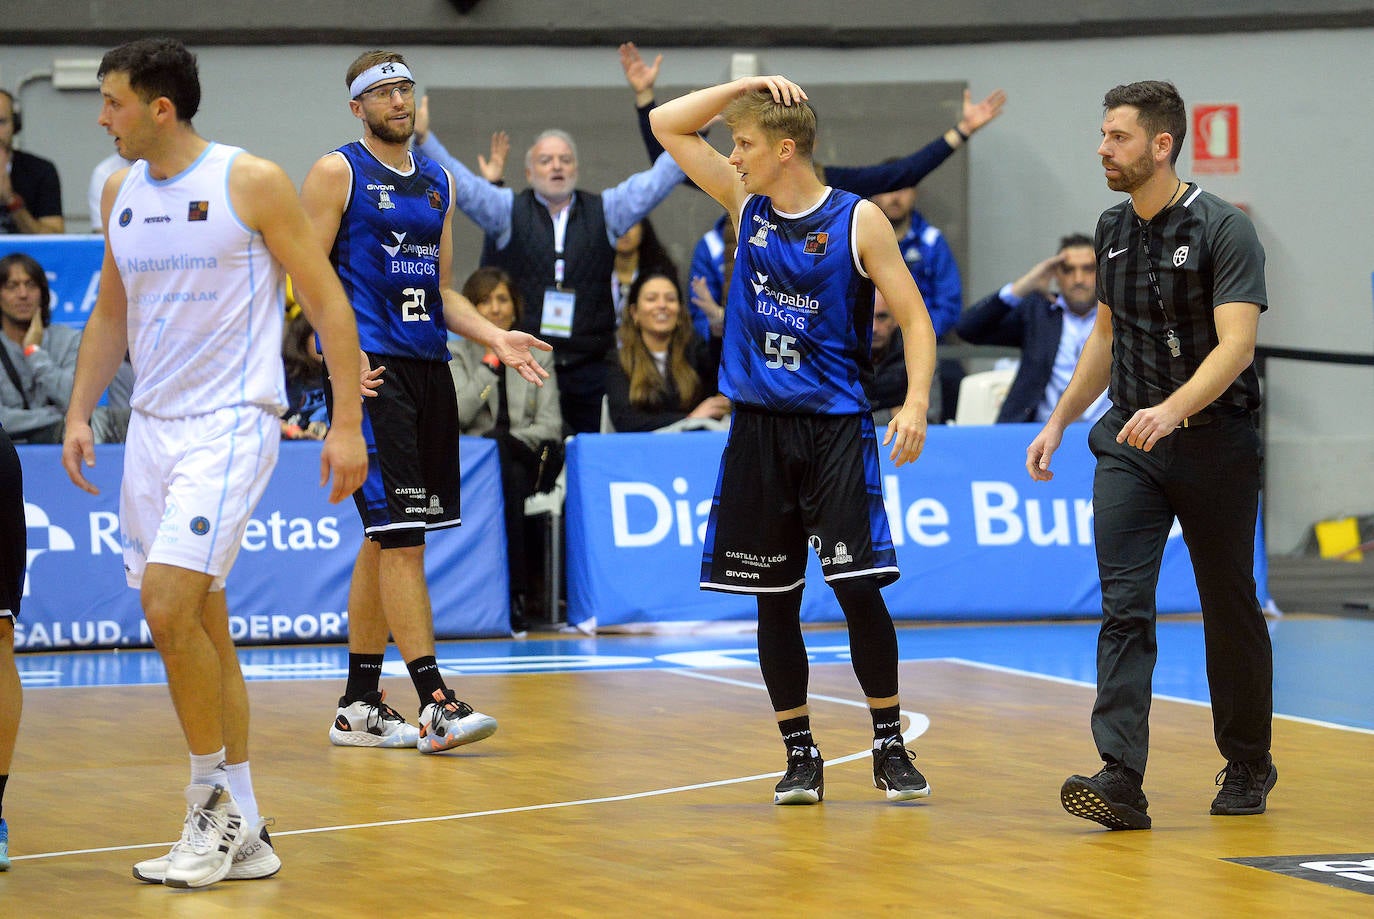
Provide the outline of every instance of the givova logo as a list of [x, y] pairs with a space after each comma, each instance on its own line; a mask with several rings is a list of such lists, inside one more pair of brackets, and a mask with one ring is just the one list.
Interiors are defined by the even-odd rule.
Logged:
[[76, 547], [72, 536], [64, 529], [52, 523], [45, 511], [37, 505], [25, 502], [24, 506], [27, 536], [26, 571], [22, 595], [30, 596], [30, 587], [27, 571], [38, 557], [47, 551], [74, 551]]

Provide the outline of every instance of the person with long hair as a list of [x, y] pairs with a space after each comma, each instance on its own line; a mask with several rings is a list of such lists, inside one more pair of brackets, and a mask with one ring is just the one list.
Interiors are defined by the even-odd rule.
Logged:
[[696, 335], [675, 276], [661, 270], [642, 272], [631, 287], [619, 331], [619, 352], [611, 357], [607, 385], [608, 410], [616, 431], [651, 431], [689, 419], [700, 419], [704, 425], [723, 419], [730, 409], [729, 400], [717, 392], [708, 346]]
[[618, 322], [622, 319], [629, 292], [639, 274], [656, 270], [678, 275], [678, 269], [659, 238], [651, 221], [646, 217], [632, 226], [616, 240], [614, 266], [611, 281]]
[[316, 345], [314, 330], [295, 299], [289, 277], [286, 285], [287, 306], [283, 331], [282, 355], [286, 386], [287, 406], [282, 418], [282, 436], [287, 439], [322, 440], [328, 430], [328, 416], [324, 391], [324, 371], [323, 358]]
[[[491, 349], [467, 338], [449, 341], [450, 369], [456, 389], [460, 430], [465, 435], [486, 437], [497, 441], [504, 495], [512, 634], [526, 632], [525, 601], [529, 578], [529, 562], [524, 540], [524, 504], [527, 497], [550, 488], [562, 468], [562, 418], [552, 355], [547, 352], [532, 352], [550, 374], [542, 386], [534, 386], [513, 369], [504, 367]], [[477, 269], [467, 280], [461, 292], [481, 314], [502, 330], [512, 329], [520, 320], [526, 305], [510, 273], [496, 266]]]

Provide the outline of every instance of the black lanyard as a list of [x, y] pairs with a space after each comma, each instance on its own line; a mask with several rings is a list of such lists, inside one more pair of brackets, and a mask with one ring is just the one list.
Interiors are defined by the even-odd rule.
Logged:
[[[1165, 343], [1173, 358], [1181, 358], [1181, 341], [1176, 334], [1173, 320], [1166, 306], [1157, 277], [1149, 244], [1151, 235], [1149, 222], [1141, 220], [1137, 215], [1136, 219], [1141, 231], [1141, 244], [1149, 285], [1157, 306], [1163, 318], [1166, 329]], [[1175, 193], [1175, 197], [1183, 186], [1180, 179], [1179, 187]]]

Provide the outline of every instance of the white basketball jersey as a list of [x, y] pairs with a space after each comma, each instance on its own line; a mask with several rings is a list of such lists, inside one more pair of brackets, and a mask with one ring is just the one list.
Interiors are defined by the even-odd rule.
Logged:
[[147, 162], [134, 163], [112, 206], [108, 231], [110, 247], [127, 295], [129, 349], [136, 379], [131, 400], [132, 408], [162, 418], [187, 417], [234, 405], [255, 404], [277, 415], [286, 407], [281, 347], [284, 300], [284, 270], [268, 251], [261, 234], [246, 227], [232, 209], [228, 189], [229, 170], [241, 149], [212, 143], [184, 172], [162, 181], [149, 176]]

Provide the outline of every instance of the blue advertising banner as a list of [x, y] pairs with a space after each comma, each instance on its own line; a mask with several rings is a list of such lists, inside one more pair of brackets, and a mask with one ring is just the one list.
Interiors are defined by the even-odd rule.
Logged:
[[[122, 445], [97, 445], [97, 464], [86, 475], [102, 492], [95, 498], [75, 488], [64, 473], [58, 446], [17, 446], [23, 468], [28, 547], [28, 568], [21, 615], [15, 627], [16, 649], [38, 651], [101, 647], [151, 647], [136, 592], [125, 584], [118, 519], [118, 495], [123, 463]], [[226, 583], [231, 634], [239, 644], [346, 641], [348, 620], [346, 601], [352, 565], [362, 538], [360, 522], [352, 500], [331, 506], [319, 482], [319, 444], [315, 442], [284, 442], [274, 475], [248, 526], [237, 561]], [[498, 455], [492, 440], [463, 437], [461, 444], [463, 526], [429, 534], [426, 557], [436, 636], [443, 638], [509, 635], [507, 571]]]
[[51, 303], [53, 319], [80, 327], [86, 323], [95, 302], [102, 264], [104, 245], [103, 235], [92, 234], [87, 236], [0, 235], [0, 257], [16, 252], [27, 253], [42, 265], [47, 276], [52, 296]]
[[[902, 576], [883, 593], [895, 619], [1022, 618], [1100, 614], [1100, 595], [1093, 544], [1091, 490], [1094, 461], [1086, 445], [1087, 425], [1073, 425], [1054, 459], [1055, 478], [1049, 483], [1033, 483], [1024, 469], [1025, 448], [1039, 429], [1034, 425], [932, 426], [920, 461], [897, 469], [882, 455], [883, 489]], [[726, 434], [708, 433], [582, 435], [572, 439], [567, 456], [568, 621], [588, 626], [754, 618], [754, 598], [698, 589], [703, 538]], [[1187, 551], [1176, 524], [1166, 546], [1158, 593], [1159, 612], [1197, 612], [1199, 605]], [[843, 618], [812, 557], [801, 615], [804, 621], [837, 621]], [[1265, 555], [1257, 542], [1256, 575], [1260, 602], [1268, 602]]]

